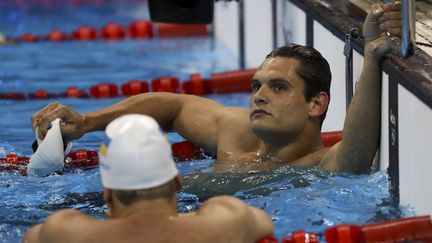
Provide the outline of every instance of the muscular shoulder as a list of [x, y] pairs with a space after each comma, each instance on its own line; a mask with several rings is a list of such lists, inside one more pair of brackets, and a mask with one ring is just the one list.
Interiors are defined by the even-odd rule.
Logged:
[[263, 237], [272, 234], [273, 230], [272, 222], [269, 216], [263, 211], [253, 207], [248, 206], [246, 203], [232, 196], [220, 196], [209, 199], [205, 202], [198, 213], [198, 215], [202, 215], [211, 221], [212, 225], [217, 225], [220, 231], [224, 233], [226, 242], [254, 242]]
[[229, 196], [218, 196], [205, 201], [195, 216], [190, 218], [191, 228], [198, 229], [211, 227], [211, 231], [209, 231], [204, 235], [202, 237], [210, 239], [214, 242], [238, 242], [239, 237], [241, 237], [246, 229], [249, 229], [248, 223], [253, 220], [253, 216], [245, 203], [236, 198]]
[[226, 121], [232, 121], [236, 120], [238, 122], [249, 122], [249, 110], [244, 108], [236, 107], [224, 106], [222, 110], [221, 109], [221, 113]]
[[[235, 225], [244, 225], [244, 223], [249, 222], [253, 219], [253, 215], [250, 209], [247, 204], [240, 200], [234, 197], [230, 196], [218, 196], [210, 199], [205, 202], [200, 209], [197, 215], [205, 217], [211, 221], [215, 223], [219, 223], [223, 226], [229, 228]], [[231, 223], [234, 225], [229, 225]]]
[[223, 159], [220, 152], [228, 152], [232, 154], [237, 152], [241, 153], [250, 152], [255, 152], [259, 144], [259, 140], [252, 131], [250, 124], [249, 111], [246, 109], [235, 107], [225, 107], [222, 113], [221, 118], [219, 124], [218, 159]]
[[216, 196], [218, 197], [213, 197], [204, 202], [201, 208], [201, 212], [202, 211], [208, 208], [217, 206], [218, 207], [223, 207], [227, 209], [228, 210], [236, 210], [236, 209], [244, 207], [248, 205], [241, 200], [235, 197], [231, 196]]
[[294, 161], [290, 162], [291, 166], [292, 165], [303, 167], [316, 166], [321, 164], [324, 156], [328, 153], [329, 149], [327, 148], [322, 148], [314, 152], [308, 154]]
[[224, 107], [220, 113], [220, 122], [219, 120], [220, 131], [225, 133], [231, 131], [235, 133], [241, 133], [242, 137], [253, 134], [250, 125], [249, 110], [243, 108], [235, 107]]
[[57, 212], [48, 217], [41, 229], [40, 236], [43, 242], [63, 242], [67, 239], [72, 239], [76, 237], [78, 231], [82, 234], [87, 231], [82, 229], [87, 229], [90, 224], [94, 223], [96, 220], [76, 210], [67, 209]]

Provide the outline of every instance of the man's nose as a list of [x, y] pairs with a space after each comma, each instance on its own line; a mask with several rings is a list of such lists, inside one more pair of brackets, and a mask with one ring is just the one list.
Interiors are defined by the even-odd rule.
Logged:
[[265, 86], [261, 86], [259, 90], [253, 95], [253, 99], [255, 104], [264, 104], [268, 103], [268, 94], [267, 96], [268, 91], [266, 87]]

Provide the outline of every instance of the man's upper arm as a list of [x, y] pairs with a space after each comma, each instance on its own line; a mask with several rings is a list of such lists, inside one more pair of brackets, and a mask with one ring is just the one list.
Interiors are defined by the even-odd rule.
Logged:
[[86, 215], [76, 210], [69, 209], [59, 211], [49, 216], [43, 225], [40, 230], [40, 234], [39, 238], [41, 242], [68, 242], [67, 239], [72, 239], [77, 240], [78, 235], [77, 234], [79, 231], [81, 236], [85, 234], [85, 230], [89, 224], [87, 221], [91, 218]]
[[320, 164], [321, 167], [327, 170], [335, 172], [339, 172], [340, 170], [339, 165], [337, 159], [337, 153], [339, 148], [340, 142], [338, 142], [328, 149], [321, 159]]
[[242, 201], [234, 197], [228, 196], [219, 196], [207, 200], [200, 209], [197, 215], [199, 217], [203, 217], [212, 221], [213, 225], [217, 225], [223, 227], [225, 233], [229, 236], [230, 232], [232, 237], [239, 237], [242, 242], [254, 242], [266, 236], [273, 234], [273, 225], [269, 216], [263, 211], [259, 209], [251, 207]]
[[323, 156], [320, 162], [320, 166], [325, 169], [330, 171], [337, 172], [345, 172], [357, 174], [362, 173], [370, 169], [372, 163], [372, 159], [365, 159], [363, 154], [365, 150], [372, 150], [370, 149], [362, 149], [363, 145], [359, 143], [353, 143], [346, 138], [345, 137], [345, 142], [343, 139], [331, 147], [327, 151]]
[[183, 95], [179, 101], [182, 102], [182, 106], [181, 110], [173, 122], [173, 129], [188, 140], [208, 150], [214, 150], [216, 147], [218, 139], [218, 126], [220, 117], [224, 108], [225, 107], [212, 100], [196, 96], [188, 95]]
[[39, 239], [40, 235], [40, 231], [43, 225], [41, 224], [39, 224], [34, 226], [24, 235], [23, 239], [23, 243], [37, 243], [41, 241]]

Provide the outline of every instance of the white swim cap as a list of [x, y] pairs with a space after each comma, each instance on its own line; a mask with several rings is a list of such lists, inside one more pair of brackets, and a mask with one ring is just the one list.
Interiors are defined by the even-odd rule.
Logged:
[[111, 122], [107, 127], [105, 131], [105, 140], [100, 147], [99, 158], [99, 163], [101, 176], [104, 187], [112, 189], [129, 190], [146, 189], [158, 186], [168, 182], [178, 174], [178, 171], [171, 155], [171, 147], [168, 141], [160, 130], [159, 126], [155, 120], [149, 116], [136, 114], [128, 114], [120, 117]]

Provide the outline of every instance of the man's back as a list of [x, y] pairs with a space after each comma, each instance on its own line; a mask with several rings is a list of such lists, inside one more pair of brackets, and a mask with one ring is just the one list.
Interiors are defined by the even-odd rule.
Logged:
[[104, 220], [95, 219], [75, 210], [63, 210], [49, 217], [45, 224], [40, 227], [39, 242], [124, 242], [147, 242], [151, 243], [182, 242], [254, 242], [258, 239], [272, 234], [273, 228], [270, 218], [262, 211], [248, 206], [236, 198], [223, 196], [210, 199], [204, 203], [198, 213], [188, 214], [181, 214], [173, 216], [168, 212], [164, 214], [165, 209], [156, 207], [152, 210], [141, 210], [123, 218]]

